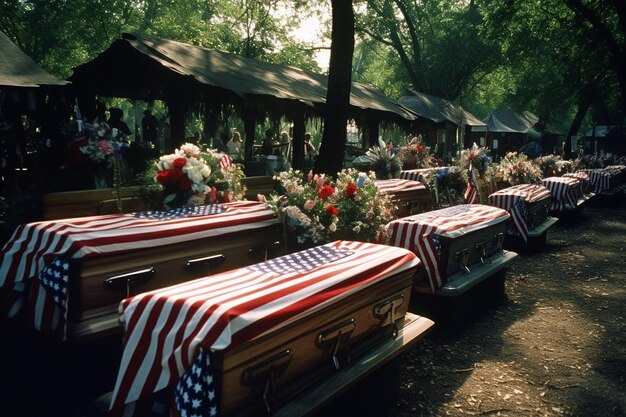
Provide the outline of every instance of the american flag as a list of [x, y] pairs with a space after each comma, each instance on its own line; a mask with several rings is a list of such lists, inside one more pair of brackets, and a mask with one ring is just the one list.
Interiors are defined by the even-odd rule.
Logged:
[[589, 194], [591, 187], [590, 181], [590, 177], [588, 173], [580, 171], [577, 172], [564, 174], [563, 177], [574, 178], [579, 180], [582, 194], [585, 195]]
[[413, 180], [401, 179], [388, 179], [386, 180], [378, 180], [374, 181], [374, 183], [380, 193], [387, 194], [392, 194], [404, 192], [419, 191], [427, 189], [421, 182]]
[[97, 216], [38, 222], [20, 225], [0, 253], [0, 288], [11, 293], [13, 298], [9, 313], [13, 315], [24, 314], [39, 331], [65, 338], [65, 322], [63, 312], [54, 301], [54, 294], [42, 281], [42, 271], [47, 271], [59, 258], [63, 262], [145, 248], [161, 246], [259, 228], [278, 223], [273, 212], [265, 203], [241, 201], [223, 204], [225, 211], [216, 210], [213, 215], [183, 215], [178, 218], [157, 219], [145, 215], [125, 214]]
[[136, 217], [144, 219], [163, 220], [168, 220], [187, 217], [205, 216], [219, 214], [227, 210], [227, 207], [223, 205], [209, 204], [210, 205], [190, 206], [186, 206], [169, 210], [153, 211], [144, 211], [131, 213]]
[[[112, 399], [111, 412], [113, 416], [122, 414], [126, 406], [157, 391], [173, 386], [192, 366], [200, 350], [207, 352], [226, 349], [250, 340], [264, 332], [282, 327], [340, 301], [363, 289], [403, 271], [418, 267], [420, 262], [411, 251], [390, 246], [359, 242], [338, 241], [259, 264], [229, 271], [166, 288], [144, 293], [124, 300], [119, 307], [125, 326], [125, 345]], [[201, 361], [200, 367], [207, 364]]]
[[623, 174], [623, 170], [618, 168], [608, 168], [604, 169], [600, 169], [580, 170], [575, 173], [583, 172], [589, 175], [593, 192], [600, 193], [610, 190], [620, 184], [619, 178]]
[[478, 194], [478, 190], [471, 165], [468, 171], [468, 185], [464, 195], [466, 204], [471, 204], [480, 203], [480, 199]]
[[542, 184], [550, 190], [552, 197], [552, 202], [549, 209], [553, 211], [572, 210], [577, 207], [577, 202], [579, 197], [582, 197], [581, 192], [580, 184], [579, 180], [575, 178], [559, 177], [549, 177], [542, 180]]
[[528, 239], [528, 230], [526, 205], [532, 203], [545, 199], [551, 198], [550, 190], [544, 186], [536, 184], [522, 184], [502, 189], [488, 196], [489, 204], [501, 208], [510, 212], [512, 219], [512, 225], [526, 243]]
[[218, 404], [216, 392], [216, 387], [210, 367], [210, 356], [208, 352], [201, 348], [200, 351], [190, 369], [183, 374], [176, 384], [174, 392], [174, 400], [176, 409], [180, 417], [199, 417], [204, 416], [217, 417]]
[[442, 236], [454, 238], [478, 229], [509, 220], [510, 216], [506, 210], [486, 205], [474, 204], [464, 204], [394, 220], [387, 225], [387, 235], [386, 244], [406, 248], [414, 252], [424, 264], [433, 294], [445, 283], [445, 279], [442, 275], [440, 260], [440, 252], [437, 248], [438, 238]]
[[225, 170], [232, 166], [233, 164], [233, 159], [227, 154], [222, 154], [220, 158], [219, 163], [221, 170]]

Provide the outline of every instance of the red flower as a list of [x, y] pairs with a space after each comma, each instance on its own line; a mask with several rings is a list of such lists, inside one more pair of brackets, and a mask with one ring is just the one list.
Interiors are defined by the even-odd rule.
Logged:
[[345, 193], [347, 197], [351, 197], [352, 196], [356, 193], [357, 189], [357, 188], [356, 184], [352, 183], [349, 183], [346, 188]]
[[334, 193], [334, 191], [335, 191], [333, 187], [329, 185], [324, 185], [320, 188], [318, 196], [323, 200], [324, 200]]
[[189, 191], [191, 188], [193, 183], [192, 182], [187, 175], [181, 175], [179, 179], [177, 184], [179, 189], [182, 191]]
[[332, 216], [337, 216], [339, 215], [339, 211], [338, 210], [334, 205], [330, 204], [328, 205], [327, 205], [325, 209], [328, 214]]
[[163, 185], [176, 184], [183, 175], [182, 170], [178, 169], [172, 170], [165, 170], [157, 172], [156, 176], [156, 180]]
[[185, 158], [177, 158], [173, 160], [173, 165], [175, 169], [181, 169], [186, 165], [187, 161], [187, 159]]

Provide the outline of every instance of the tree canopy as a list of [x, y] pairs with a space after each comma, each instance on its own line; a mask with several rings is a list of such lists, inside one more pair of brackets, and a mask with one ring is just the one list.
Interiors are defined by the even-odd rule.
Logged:
[[[615, 123], [624, 120], [626, 81], [626, 4], [621, 0], [448, 0], [354, 0], [356, 40], [352, 68], [353, 79], [379, 88], [393, 98], [399, 98], [412, 89], [456, 102], [481, 118], [498, 107], [509, 107], [519, 111], [529, 110], [572, 134], [594, 122]], [[0, 29], [41, 66], [58, 78], [68, 78], [72, 68], [93, 59], [123, 32], [136, 31], [271, 62], [296, 66], [306, 70], [321, 71], [315, 59], [315, 52], [330, 45], [330, 0], [313, 4], [303, 1], [267, 0], [119, 0], [86, 2], [75, 0], [0, 0]], [[292, 35], [301, 21], [314, 15], [320, 15], [318, 31], [323, 37], [315, 41], [303, 41]]]

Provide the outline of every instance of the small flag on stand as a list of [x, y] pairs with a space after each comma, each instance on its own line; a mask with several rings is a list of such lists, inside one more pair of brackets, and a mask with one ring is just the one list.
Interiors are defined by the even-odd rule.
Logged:
[[233, 159], [227, 154], [222, 154], [219, 164], [221, 169], [224, 170], [225, 170], [232, 166], [233, 162]]
[[481, 202], [478, 195], [478, 189], [475, 180], [473, 176], [473, 171], [471, 165], [468, 171], [468, 185], [464, 195], [467, 204], [477, 204]]

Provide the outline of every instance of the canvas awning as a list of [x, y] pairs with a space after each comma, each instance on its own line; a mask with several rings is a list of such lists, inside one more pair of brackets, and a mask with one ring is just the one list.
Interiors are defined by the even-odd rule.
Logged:
[[462, 124], [473, 126], [483, 126], [486, 124], [464, 109], [463, 108], [444, 99], [418, 92], [412, 92], [413, 95], [403, 97], [398, 100], [399, 104], [417, 115], [421, 117], [426, 118], [438, 123], [444, 121], [448, 121], [457, 125]]
[[[218, 94], [234, 96], [249, 100], [260, 99], [274, 101], [300, 102], [312, 107], [325, 104], [327, 76], [308, 72], [294, 67], [263, 62], [233, 54], [207, 49], [185, 43], [133, 33], [125, 33], [94, 60], [74, 68], [74, 75], [70, 78], [77, 86], [88, 88], [96, 94], [147, 100], [156, 99], [166, 99], [173, 89], [182, 88], [185, 83], [193, 85], [196, 89], [190, 89], [196, 94], [202, 93], [206, 95]], [[392, 114], [411, 121], [416, 117], [376, 89], [353, 82], [350, 105], [355, 108], [371, 110]]]
[[6, 34], [0, 32], [0, 63], [0, 87], [25, 88], [33, 88], [43, 86], [53, 86], [68, 85], [67, 81], [58, 79], [44, 70], [15, 44], [11, 40]]
[[507, 108], [500, 108], [488, 115], [483, 121], [485, 124], [484, 126], [472, 127], [472, 131], [477, 132], [483, 132], [487, 131], [497, 133], [517, 133], [528, 134], [533, 137], [541, 137], [542, 132], [559, 135], [560, 133], [547, 124], [539, 127], [540, 118], [532, 113], [527, 111], [520, 114], [514, 112]]

